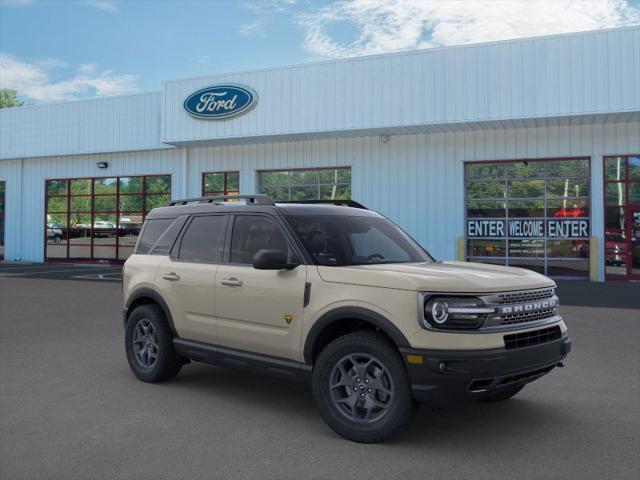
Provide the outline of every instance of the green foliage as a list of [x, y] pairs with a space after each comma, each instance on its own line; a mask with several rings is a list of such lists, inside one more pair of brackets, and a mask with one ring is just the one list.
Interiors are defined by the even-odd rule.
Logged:
[[17, 99], [17, 91], [15, 90], [5, 88], [0, 90], [0, 109], [5, 108], [18, 107], [24, 105], [24, 102]]

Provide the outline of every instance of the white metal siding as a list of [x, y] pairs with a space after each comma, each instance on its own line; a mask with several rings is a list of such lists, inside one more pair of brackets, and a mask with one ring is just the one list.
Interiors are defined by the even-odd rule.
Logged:
[[439, 259], [454, 259], [456, 254], [456, 239], [464, 234], [464, 212], [463, 167], [465, 161], [497, 160], [578, 156], [591, 156], [592, 184], [592, 235], [603, 238], [602, 156], [606, 155], [640, 153], [640, 122], [627, 123], [473, 131], [392, 136], [386, 145], [377, 137], [370, 137], [198, 148], [188, 149], [188, 195], [199, 195], [201, 191], [201, 173], [207, 171], [240, 170], [240, 193], [256, 193], [256, 170], [338, 166], [352, 166], [352, 198], [392, 218], [429, 249]]
[[5, 191], [5, 242], [4, 257], [8, 260], [18, 258], [15, 256], [16, 248], [20, 243], [22, 236], [21, 226], [22, 208], [21, 186], [22, 182], [22, 162], [18, 160], [13, 161], [0, 161], [0, 181], [4, 181], [6, 186]]
[[160, 92], [145, 94], [106, 98], [38, 106], [33, 106], [0, 110], [0, 158], [13, 158], [109, 152], [164, 148], [168, 147], [160, 142]]
[[[162, 141], [171, 143], [267, 136], [288, 135], [344, 131], [536, 118], [550, 118], [614, 112], [640, 112], [640, 27], [620, 29], [427, 50], [350, 59], [260, 71], [225, 74], [166, 82], [162, 94]], [[210, 121], [191, 118], [181, 106], [187, 96], [202, 87], [221, 82], [233, 82], [249, 85], [259, 93], [258, 105], [247, 114], [224, 121]]]
[[[454, 259], [456, 252], [456, 239], [464, 234], [463, 167], [464, 161], [577, 156], [591, 156], [592, 162], [592, 234], [603, 239], [602, 155], [640, 153], [640, 122], [486, 130], [392, 136], [386, 145], [377, 137], [349, 138], [195, 148], [84, 156], [25, 159], [20, 170], [20, 162], [0, 161], [0, 179], [7, 179], [7, 235], [6, 258], [43, 261], [44, 179], [73, 177], [131, 175], [166, 173], [172, 174], [173, 198], [201, 195], [201, 173], [207, 171], [240, 170], [240, 193], [256, 193], [256, 171], [266, 169], [342, 166], [351, 166], [353, 198], [393, 219], [414, 236], [439, 259]], [[98, 161], [109, 161], [109, 170], [100, 170], [94, 164]], [[22, 191], [17, 187], [22, 176]], [[603, 264], [599, 277], [603, 278]]]
[[[6, 260], [43, 261], [45, 185], [46, 179], [90, 177], [100, 177], [153, 174], [172, 174], [172, 191], [175, 196], [185, 195], [181, 188], [182, 182], [181, 155], [177, 149], [167, 150], [145, 151], [129, 153], [120, 153], [97, 155], [27, 159], [22, 161], [22, 170], [19, 169], [20, 161], [0, 161], [0, 180], [6, 178], [7, 183], [6, 206], [7, 206], [5, 256]], [[109, 163], [108, 169], [98, 169], [95, 163], [99, 161], [105, 161]]]

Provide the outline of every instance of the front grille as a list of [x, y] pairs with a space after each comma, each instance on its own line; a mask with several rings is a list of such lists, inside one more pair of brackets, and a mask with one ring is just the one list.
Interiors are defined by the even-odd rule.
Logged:
[[510, 314], [502, 316], [502, 325], [510, 325], [523, 323], [546, 319], [552, 317], [556, 314], [555, 312], [555, 308], [547, 308], [549, 309], [540, 310], [533, 312], [526, 312]]
[[549, 299], [554, 296], [554, 288], [543, 288], [541, 289], [536, 289], [511, 292], [505, 292], [498, 294], [498, 303], [501, 305], [506, 305], [523, 303], [531, 301]]
[[508, 350], [526, 347], [545, 343], [562, 338], [561, 337], [561, 331], [559, 326], [554, 326], [554, 327], [526, 332], [507, 335], [504, 336], [505, 348]]
[[496, 305], [497, 315], [489, 316], [486, 327], [504, 327], [540, 321], [554, 317], [558, 315], [557, 304], [557, 298], [555, 295], [555, 289], [551, 287], [535, 289], [503, 292], [487, 295], [483, 299], [487, 305]]

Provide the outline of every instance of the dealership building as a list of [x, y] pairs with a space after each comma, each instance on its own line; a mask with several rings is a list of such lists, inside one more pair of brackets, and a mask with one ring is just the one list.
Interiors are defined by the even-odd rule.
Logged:
[[276, 199], [353, 199], [386, 215], [410, 233], [439, 260], [459, 259], [530, 268], [556, 278], [589, 278], [593, 280], [640, 280], [640, 26], [616, 29], [414, 51], [166, 81], [159, 92], [14, 108], [0, 110], [0, 252], [6, 261], [121, 262], [131, 254], [147, 211], [172, 199], [212, 195], [265, 193]]

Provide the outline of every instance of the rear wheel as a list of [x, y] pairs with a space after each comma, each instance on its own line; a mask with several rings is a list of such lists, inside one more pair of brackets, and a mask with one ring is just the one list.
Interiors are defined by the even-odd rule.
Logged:
[[495, 402], [499, 402], [507, 400], [511, 398], [520, 392], [524, 387], [524, 385], [519, 385], [514, 387], [506, 387], [499, 390], [495, 392], [484, 398], [480, 399], [480, 401], [491, 403]]
[[147, 382], [156, 382], [163, 381], [173, 378], [181, 370], [181, 364], [173, 349], [172, 335], [163, 312], [158, 305], [143, 305], [135, 308], [129, 316], [125, 332], [125, 348], [128, 362], [131, 369], [138, 379]]
[[379, 442], [395, 434], [407, 424], [415, 408], [410, 385], [406, 369], [396, 348], [385, 336], [371, 331], [361, 331], [346, 335], [335, 340], [322, 351], [314, 365], [313, 376], [313, 390], [316, 403], [323, 418], [334, 431], [350, 440], [363, 443]]

